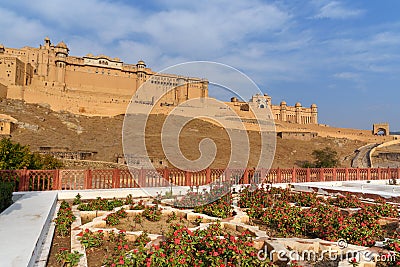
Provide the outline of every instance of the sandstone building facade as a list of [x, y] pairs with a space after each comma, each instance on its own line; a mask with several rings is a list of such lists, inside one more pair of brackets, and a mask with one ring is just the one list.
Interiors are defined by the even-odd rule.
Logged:
[[0, 114], [0, 137], [9, 136], [10, 136], [13, 130], [15, 130], [17, 121], [16, 119], [8, 115], [4, 114]]
[[288, 106], [286, 102], [282, 101], [279, 105], [272, 105], [271, 97], [267, 94], [262, 95], [260, 94], [255, 94], [247, 103], [238, 101], [237, 97], [232, 97], [231, 101], [235, 106], [239, 106], [242, 111], [248, 111], [250, 106], [253, 108], [265, 108], [270, 107], [273, 117], [276, 122], [282, 121], [297, 124], [318, 124], [318, 110], [316, 104], [311, 104], [310, 108], [304, 107], [298, 102], [293, 106]]
[[55, 110], [66, 110], [76, 113], [111, 116], [125, 113], [128, 104], [135, 92], [140, 86], [151, 78], [151, 86], [161, 90], [173, 89], [161, 99], [166, 105], [175, 105], [188, 99], [208, 96], [208, 81], [204, 79], [167, 74], [158, 74], [147, 67], [144, 61], [139, 60], [137, 64], [125, 64], [118, 58], [113, 58], [103, 55], [96, 56], [89, 54], [83, 57], [69, 56], [69, 49], [65, 43], [61, 42], [55, 45], [46, 37], [43, 44], [37, 48], [31, 47], [24, 47], [20, 49], [8, 48], [0, 45], [0, 90], [0, 94], [7, 86], [7, 98], [20, 99], [30, 103], [47, 103]]
[[[124, 114], [131, 99], [139, 87], [148, 81], [145, 89], [156, 89], [164, 92], [174, 88], [162, 98], [161, 104], [168, 106], [174, 106], [189, 99], [208, 97], [208, 81], [204, 79], [155, 72], [146, 66], [145, 62], [140, 60], [135, 64], [126, 64], [118, 58], [113, 58], [103, 55], [96, 56], [89, 54], [83, 57], [71, 56], [67, 45], [62, 41], [55, 45], [46, 37], [43, 44], [36, 48], [27, 46], [19, 49], [5, 47], [0, 44], [0, 99], [4, 97], [23, 100], [29, 103], [46, 103], [54, 110], [66, 110], [77, 114], [111, 116]], [[282, 101], [280, 105], [272, 105], [270, 96], [257, 94], [247, 103], [236, 101], [235, 106], [239, 105], [242, 109], [246, 104], [258, 108], [270, 107], [275, 120], [299, 124], [318, 124], [317, 106], [313, 104], [310, 108], [303, 107], [298, 102], [293, 108]], [[235, 102], [234, 97], [231, 102]]]

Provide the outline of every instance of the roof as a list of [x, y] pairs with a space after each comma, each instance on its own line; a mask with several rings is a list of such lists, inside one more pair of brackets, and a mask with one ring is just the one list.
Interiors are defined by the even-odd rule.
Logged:
[[18, 120], [8, 115], [4, 114], [0, 114], [0, 121], [6, 121], [14, 123], [17, 123], [18, 121]]
[[67, 45], [62, 41], [55, 46], [58, 48], [64, 48], [68, 49]]

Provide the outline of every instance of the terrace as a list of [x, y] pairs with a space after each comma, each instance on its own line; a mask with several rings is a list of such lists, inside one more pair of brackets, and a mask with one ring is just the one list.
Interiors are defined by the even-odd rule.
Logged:
[[[164, 217], [179, 214], [186, 222], [193, 221], [200, 216], [202, 221], [197, 226], [191, 225], [190, 231], [198, 233], [199, 229], [213, 229], [221, 236], [229, 234], [235, 236], [236, 241], [245, 230], [250, 232], [253, 242], [251, 253], [264, 249], [291, 252], [295, 251], [297, 256], [311, 247], [316, 254], [326, 249], [338, 250], [337, 240], [323, 236], [310, 236], [306, 232], [292, 232], [283, 226], [275, 229], [271, 222], [263, 221], [263, 217], [248, 211], [257, 208], [240, 204], [247, 198], [242, 194], [238, 194], [251, 183], [267, 182], [268, 187], [288, 189], [293, 194], [314, 194], [322, 199], [337, 198], [338, 193], [344, 196], [350, 193], [363, 201], [359, 203], [378, 205], [382, 199], [393, 207], [398, 207], [400, 200], [400, 187], [395, 185], [400, 177], [399, 169], [301, 169], [243, 170], [217, 170], [209, 169], [199, 172], [188, 172], [167, 168], [155, 170], [140, 169], [132, 173], [125, 170], [60, 170], [40, 171], [22, 170], [1, 172], [2, 179], [16, 182], [15, 202], [0, 215], [1, 245], [10, 249], [2, 249], [2, 262], [8, 266], [58, 266], [47, 265], [51, 254], [52, 240], [58, 236], [54, 221], [62, 199], [70, 203], [79, 194], [84, 203], [99, 197], [103, 199], [119, 199], [125, 203], [128, 195], [134, 204], [141, 200], [145, 202], [146, 208], [154, 206], [153, 202], [157, 201]], [[69, 250], [84, 254], [79, 260], [78, 266], [101, 266], [92, 264], [92, 249], [84, 248], [78, 237], [88, 229], [93, 234], [100, 230], [105, 233], [104, 240], [108, 240], [110, 229], [105, 220], [108, 215], [118, 212], [122, 207], [126, 210], [130, 224], [135, 225], [132, 221], [134, 216], [142, 214], [144, 210], [130, 210], [131, 203], [102, 212], [93, 211], [97, 216], [92, 216], [90, 211], [79, 210], [77, 205], [72, 206], [73, 213], [77, 218], [70, 227]], [[183, 198], [190, 189], [195, 194], [211, 189], [206, 185], [211, 182], [217, 185], [228, 185], [233, 193], [230, 206], [232, 213], [221, 217], [222, 211], [211, 213], [215, 207], [201, 209], [183, 208], [172, 204]], [[378, 239], [373, 247], [354, 245], [358, 242], [355, 238], [346, 250], [360, 253], [381, 253], [384, 248], [383, 239]], [[288, 212], [300, 212], [308, 209], [301, 200], [285, 199], [289, 205]], [[127, 231], [126, 236], [130, 249], [123, 252], [127, 255], [134, 250], [134, 243], [141, 235], [140, 231]], [[147, 248], [166, 238], [169, 223], [164, 226], [165, 235], [149, 233], [150, 240], [145, 244]], [[398, 213], [394, 217], [379, 221], [380, 225], [392, 225], [391, 234], [399, 230]], [[364, 259], [358, 266], [392, 266], [382, 263], [368, 262]], [[279, 266], [280, 261], [277, 254], [271, 254], [269, 259]], [[354, 266], [346, 258], [341, 261], [339, 266]], [[275, 196], [283, 193], [272, 193], [270, 188], [261, 195]], [[352, 214], [356, 211], [340, 209], [338, 213]], [[220, 221], [221, 229], [215, 229], [216, 220]], [[284, 200], [273, 198], [273, 205]], [[296, 266], [308, 266], [309, 262], [305, 261]], [[117, 224], [115, 231], [122, 230]], [[266, 205], [263, 212], [269, 212]], [[374, 221], [372, 225], [377, 225], [378, 221]], [[147, 255], [145, 250], [140, 253]], [[259, 205], [265, 205], [252, 200]], [[104, 241], [111, 246], [109, 241]]]

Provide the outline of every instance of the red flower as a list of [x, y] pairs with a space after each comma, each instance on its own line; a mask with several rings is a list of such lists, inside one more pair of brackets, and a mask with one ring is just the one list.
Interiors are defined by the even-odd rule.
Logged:
[[119, 264], [124, 264], [124, 260], [121, 259], [119, 262]]
[[83, 232], [81, 232], [77, 235], [81, 237], [83, 236]]
[[180, 244], [180, 239], [179, 238], [175, 238], [174, 241], [174, 242], [176, 245]]

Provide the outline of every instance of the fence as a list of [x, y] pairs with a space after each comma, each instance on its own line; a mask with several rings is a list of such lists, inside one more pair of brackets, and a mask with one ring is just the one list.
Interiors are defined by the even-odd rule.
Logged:
[[93, 170], [70, 170], [66, 169], [48, 170], [0, 170], [0, 180], [15, 182], [15, 191], [71, 190], [92, 189], [129, 188], [148, 187], [165, 187], [171, 184], [182, 186], [198, 186], [207, 184], [218, 179], [221, 181], [228, 181], [234, 184], [243, 184], [267, 182], [270, 183], [289, 183], [310, 182], [333, 181], [372, 180], [379, 180], [400, 179], [400, 168], [316, 168], [268, 169], [207, 169], [195, 172], [185, 171], [177, 169], [165, 168], [156, 170], [150, 169], [136, 169], [132, 171], [119, 169]]

